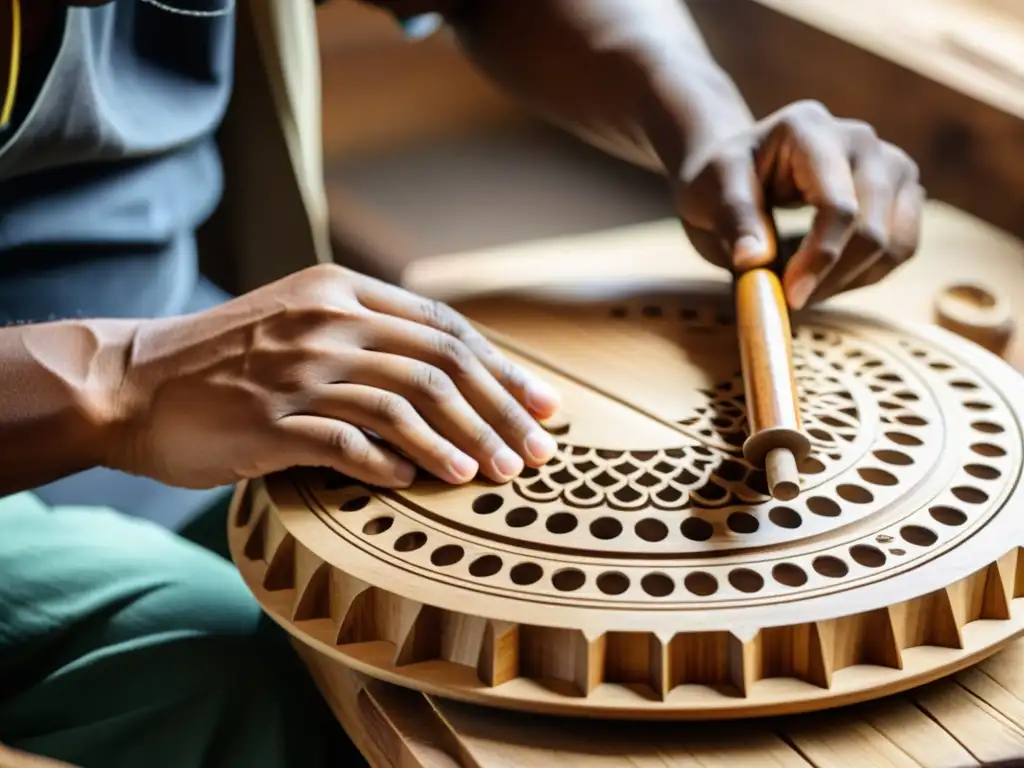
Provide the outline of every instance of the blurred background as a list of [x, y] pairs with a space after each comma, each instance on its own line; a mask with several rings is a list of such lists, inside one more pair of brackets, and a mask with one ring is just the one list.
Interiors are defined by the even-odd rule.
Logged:
[[[333, 227], [341, 258], [354, 267], [396, 273], [415, 258], [662, 219], [673, 214], [661, 179], [616, 161], [531, 118], [476, 73], [444, 31], [420, 42], [408, 42], [388, 16], [356, 2], [333, 2], [318, 10], [323, 72], [325, 157]], [[728, 69], [759, 117], [798, 98], [820, 99], [838, 116], [854, 116], [872, 123], [883, 137], [906, 149], [920, 165], [929, 195], [1024, 238], [1024, 0], [689, 0], [690, 7], [719, 61]]]

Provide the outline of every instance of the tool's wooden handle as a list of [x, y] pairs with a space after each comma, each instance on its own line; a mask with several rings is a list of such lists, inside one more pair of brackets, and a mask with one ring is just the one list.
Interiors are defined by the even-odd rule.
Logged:
[[777, 500], [792, 500], [799, 492], [798, 463], [806, 457], [811, 448], [809, 439], [802, 430], [792, 360], [791, 332], [788, 309], [780, 281], [772, 271], [760, 267], [739, 275], [736, 280], [736, 315], [750, 435], [743, 445], [744, 456], [752, 465], [765, 468], [770, 491]]

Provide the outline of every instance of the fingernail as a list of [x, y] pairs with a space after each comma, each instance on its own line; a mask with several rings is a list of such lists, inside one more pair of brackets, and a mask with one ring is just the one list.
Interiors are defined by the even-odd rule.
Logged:
[[812, 273], [807, 273], [794, 280], [789, 290], [789, 299], [792, 309], [797, 310], [804, 308], [818, 284], [818, 276]]
[[467, 482], [475, 477], [479, 469], [478, 463], [468, 456], [461, 453], [454, 453], [451, 458], [448, 467], [451, 479], [455, 482]]
[[519, 475], [522, 471], [524, 467], [524, 463], [521, 457], [507, 447], [503, 447], [493, 456], [493, 465], [497, 472], [504, 477], [514, 477]]
[[415, 479], [417, 471], [415, 466], [408, 463], [403, 462], [396, 467], [395, 473], [395, 477], [398, 483], [403, 487], [411, 485]]
[[527, 384], [526, 401], [527, 407], [536, 414], [546, 415], [555, 412], [561, 405], [561, 399], [553, 387], [538, 379], [533, 379]]
[[537, 430], [529, 434], [526, 439], [526, 449], [531, 459], [536, 463], [540, 464], [545, 463], [553, 457], [558, 449], [557, 443], [553, 437], [546, 432]]
[[764, 243], [757, 237], [753, 235], [744, 235], [737, 240], [733, 246], [732, 259], [735, 268], [742, 270], [749, 269], [764, 265], [770, 256]]

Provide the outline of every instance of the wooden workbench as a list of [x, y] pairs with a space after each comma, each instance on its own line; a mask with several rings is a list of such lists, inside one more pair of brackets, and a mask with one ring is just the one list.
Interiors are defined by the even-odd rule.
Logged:
[[[374, 767], [485, 768], [525, 768], [570, 765], [616, 768], [704, 766], [872, 766], [958, 768], [1024, 758], [1024, 640], [991, 659], [950, 679], [901, 695], [864, 705], [812, 715], [716, 724], [675, 724], [597, 723], [508, 713], [442, 700], [372, 680], [322, 660], [306, 648], [299, 648], [340, 720]], [[483, 291], [536, 288], [553, 279], [576, 276], [581, 286], [624, 278], [647, 278], [662, 285], [673, 280], [717, 275], [689, 248], [676, 222], [668, 221], [602, 233], [421, 261], [411, 266], [404, 277], [407, 287], [454, 302]], [[948, 207], [931, 202], [926, 218], [924, 242], [918, 259], [884, 284], [841, 299], [837, 302], [884, 313], [898, 306], [901, 318], [929, 322], [935, 289], [951, 281], [978, 280], [1004, 289], [1017, 307], [1024, 307], [1024, 244]], [[1017, 338], [1009, 355], [1019, 368], [1024, 366], [1024, 342]], [[796, 214], [779, 221], [782, 230], [800, 226], [802, 215]]]

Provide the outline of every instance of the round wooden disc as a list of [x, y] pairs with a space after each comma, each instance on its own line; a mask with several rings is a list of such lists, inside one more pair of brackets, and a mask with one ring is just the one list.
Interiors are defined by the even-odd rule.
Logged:
[[375, 491], [322, 470], [298, 470], [247, 484], [237, 493], [229, 527], [233, 557], [258, 600], [291, 634], [344, 664], [392, 682], [462, 700], [539, 712], [621, 718], [726, 718], [811, 710], [882, 696], [950, 673], [993, 652], [1024, 630], [1024, 562], [1018, 564], [1024, 532], [1020, 490], [1022, 383], [1018, 374], [995, 357], [938, 329], [902, 329], [876, 319], [812, 313], [796, 322], [794, 352], [803, 421], [814, 448], [801, 467], [801, 495], [784, 505], [768, 497], [764, 474], [743, 461], [744, 404], [729, 294], [706, 286], [628, 300], [491, 298], [459, 306], [514, 358], [558, 386], [566, 402], [565, 418], [549, 423], [562, 445], [554, 461], [502, 487], [480, 482], [456, 489], [426, 478], [406, 492]]

